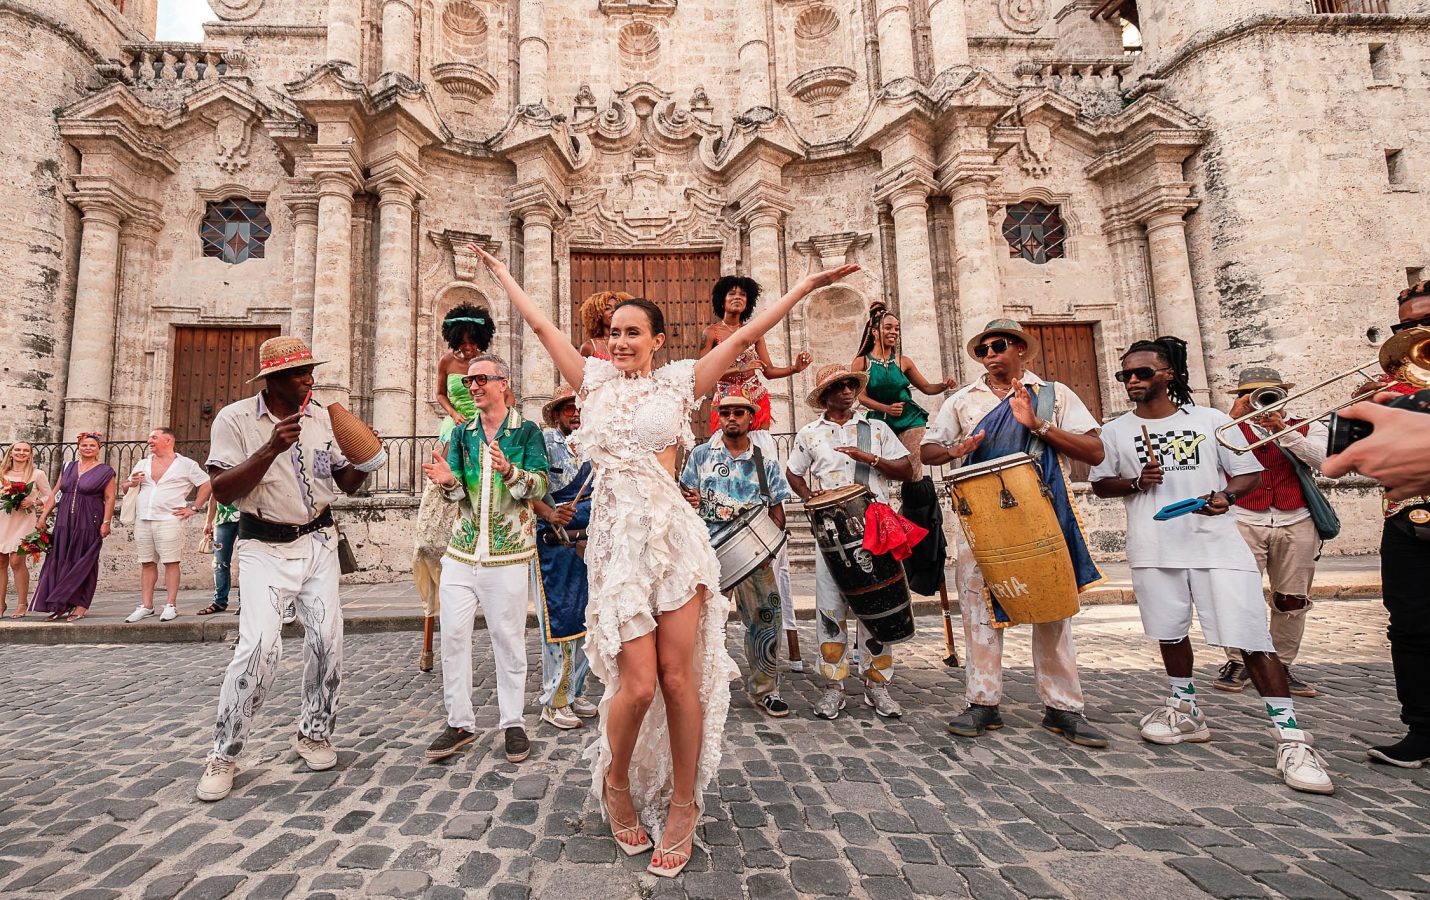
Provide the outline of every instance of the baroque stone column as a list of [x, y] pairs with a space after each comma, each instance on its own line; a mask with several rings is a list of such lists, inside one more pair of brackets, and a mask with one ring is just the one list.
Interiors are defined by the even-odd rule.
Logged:
[[351, 344], [352, 298], [351, 255], [353, 202], [355, 182], [347, 173], [325, 172], [315, 176], [319, 196], [317, 220], [312, 330], [312, 348], [316, 357], [328, 362], [315, 370], [314, 394], [324, 403], [339, 402], [350, 406], [352, 387]]
[[150, 414], [149, 391], [153, 390], [146, 377], [145, 360], [149, 338], [150, 305], [153, 298], [153, 262], [160, 221], [141, 216], [126, 219], [121, 233], [120, 264], [121, 280], [117, 296], [118, 312], [116, 354], [114, 365], [114, 395], [109, 417], [109, 439], [114, 440], [137, 440], [143, 438], [154, 423], [149, 422]]
[[[894, 227], [898, 297], [898, 312], [902, 327], [902, 352], [911, 358], [930, 382], [936, 382], [944, 378], [942, 345], [937, 304], [935, 299], [928, 216], [928, 199], [930, 185], [921, 181], [908, 181], [879, 198], [889, 205]], [[921, 395], [915, 391], [916, 403]]]
[[82, 227], [75, 294], [75, 311], [72, 325], [66, 395], [64, 402], [64, 430], [71, 436], [79, 430], [108, 432], [113, 378], [120, 226], [124, 214], [117, 204], [105, 198], [84, 196], [73, 200], [82, 211]]
[[[553, 228], [555, 216], [552, 210], [543, 205], [532, 205], [520, 211], [523, 243], [521, 283], [527, 294], [546, 315], [556, 321], [553, 292]], [[516, 388], [525, 418], [540, 422], [541, 406], [554, 394], [557, 376], [551, 357], [532, 329], [521, 324], [521, 365], [520, 382]]]
[[384, 183], [379, 189], [379, 243], [378, 247], [373, 394], [373, 425], [381, 433], [395, 436], [414, 434], [415, 399], [414, 388], [414, 308], [412, 290], [413, 260], [413, 221], [416, 193], [414, 187], [399, 181]]
[[293, 217], [292, 285], [289, 334], [300, 338], [311, 345], [312, 338], [319, 200], [317, 193], [304, 193], [289, 196], [286, 200]]
[[344, 62], [352, 66], [358, 66], [361, 59], [360, 0], [329, 0], [327, 15], [327, 35], [326, 54], [327, 60]]
[[736, 113], [742, 113], [758, 106], [773, 107], [770, 77], [770, 50], [767, 38], [766, 19], [766, 3], [743, 2], [736, 5], [738, 18], [737, 51], [739, 66], [738, 95]]
[[915, 76], [914, 54], [911, 21], [911, 12], [908, 0], [876, 0], [876, 26], [879, 43], [879, 54], [882, 84], [886, 84], [901, 78]]
[[382, 0], [382, 74], [394, 73], [413, 78], [413, 56], [415, 13], [410, 0]]
[[936, 75], [956, 66], [969, 65], [969, 54], [965, 4], [965, 0], [929, 0], [929, 23], [933, 54], [933, 71]]
[[[783, 294], [781, 239], [781, 226], [785, 212], [771, 205], [756, 209], [747, 219], [750, 250], [749, 276], [760, 285], [764, 296], [763, 304], [769, 304]], [[771, 396], [771, 406], [777, 422], [784, 422], [785, 428], [780, 430], [793, 429], [795, 421], [791, 400], [790, 378], [767, 381], [767, 387]], [[765, 335], [766, 346], [772, 361], [777, 365], [792, 363], [793, 357], [787, 337], [788, 325], [787, 320], [779, 323]]]
[[988, 208], [988, 181], [982, 177], [968, 177], [956, 183], [950, 192], [953, 223], [955, 271], [958, 285], [958, 307], [959, 338], [962, 343], [981, 330], [987, 322], [1002, 315], [999, 269], [991, 247]]
[[518, 106], [545, 105], [547, 93], [547, 68], [548, 46], [544, 36], [542, 0], [520, 0], [519, 9], [518, 60], [519, 69], [518, 92]]
[[1210, 404], [1205, 356], [1187, 246], [1184, 216], [1185, 208], [1170, 208], [1153, 213], [1146, 221], [1147, 238], [1158, 334], [1174, 335], [1186, 341], [1190, 381], [1194, 400], [1200, 404]]

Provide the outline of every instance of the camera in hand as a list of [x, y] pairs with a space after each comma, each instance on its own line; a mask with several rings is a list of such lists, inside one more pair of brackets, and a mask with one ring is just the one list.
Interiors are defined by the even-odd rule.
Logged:
[[[1347, 419], [1333, 413], [1330, 419], [1327, 452], [1331, 455], [1343, 452], [1353, 443], [1367, 437], [1372, 433], [1374, 426], [1369, 422], [1357, 419]], [[1414, 394], [1399, 397], [1383, 405], [1393, 408], [1407, 409], [1423, 413], [1430, 413], [1430, 389], [1423, 389]]]

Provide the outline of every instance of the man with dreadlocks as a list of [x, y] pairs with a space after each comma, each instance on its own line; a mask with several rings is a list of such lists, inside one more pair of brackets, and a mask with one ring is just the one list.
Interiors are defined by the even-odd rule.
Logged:
[[[1237, 497], [1259, 486], [1262, 467], [1253, 454], [1234, 452], [1216, 442], [1215, 431], [1232, 420], [1224, 412], [1192, 403], [1184, 341], [1170, 336], [1152, 341], [1138, 341], [1129, 348], [1115, 377], [1123, 384], [1135, 408], [1102, 428], [1105, 459], [1091, 470], [1090, 479], [1096, 496], [1124, 498], [1128, 520], [1126, 552], [1145, 633], [1158, 641], [1171, 689], [1164, 703], [1139, 721], [1143, 740], [1160, 744], [1210, 741], [1211, 733], [1196, 700], [1190, 630], [1194, 607], [1208, 645], [1238, 649], [1277, 731], [1277, 769], [1289, 788], [1326, 795], [1335, 790], [1323, 760], [1298, 724], [1284, 667], [1276, 655], [1267, 624], [1257, 563], [1228, 512]], [[1197, 497], [1207, 502], [1196, 514], [1158, 521], [1153, 517], [1168, 504]], [[1233, 428], [1228, 439], [1245, 446], [1244, 437]]]

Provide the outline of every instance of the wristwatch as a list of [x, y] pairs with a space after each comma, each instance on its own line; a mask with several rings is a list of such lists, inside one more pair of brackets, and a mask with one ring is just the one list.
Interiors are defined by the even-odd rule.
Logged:
[[1223, 494], [1226, 499], [1229, 506], [1234, 505], [1238, 495], [1231, 491], [1224, 489], [1218, 492]]

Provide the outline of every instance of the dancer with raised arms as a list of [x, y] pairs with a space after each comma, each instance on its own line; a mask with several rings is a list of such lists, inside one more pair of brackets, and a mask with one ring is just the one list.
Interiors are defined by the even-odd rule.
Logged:
[[679, 360], [653, 370], [652, 356], [667, 342], [663, 312], [649, 300], [633, 299], [616, 305], [608, 338], [612, 360], [584, 357], [495, 257], [473, 246], [577, 393], [584, 425], [572, 436], [596, 472], [587, 559], [590, 589], [587, 646], [593, 673], [607, 686], [600, 705], [600, 730], [584, 755], [592, 766], [592, 792], [609, 818], [618, 845], [630, 856], [653, 847], [647, 829], [660, 840], [648, 871], [663, 878], [678, 875], [690, 860], [703, 792], [718, 768], [732, 680], [739, 672], [724, 643], [730, 601], [718, 592], [719, 566], [704, 524], [681, 495], [673, 470], [678, 446], [692, 447], [689, 413], [734, 361], [810, 292], [857, 271], [853, 265], [805, 275], [792, 290], [743, 325], [700, 360]]

